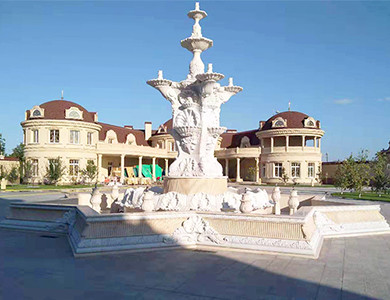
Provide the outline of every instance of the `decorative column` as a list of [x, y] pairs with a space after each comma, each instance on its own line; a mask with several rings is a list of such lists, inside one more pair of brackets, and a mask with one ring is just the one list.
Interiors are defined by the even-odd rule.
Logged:
[[100, 180], [100, 176], [102, 175], [101, 169], [102, 165], [102, 154], [98, 154], [97, 169], [98, 174], [97, 179], [98, 182]]
[[274, 139], [272, 136], [270, 141], [271, 143], [271, 153], [273, 153], [274, 143]]
[[286, 139], [286, 147], [285, 151], [288, 152], [289, 150], [289, 137], [287, 134]]
[[256, 172], [255, 175], [255, 180], [258, 184], [260, 180], [259, 173], [259, 159], [257, 156], [255, 159], [256, 166], [255, 167]]
[[170, 175], [168, 174], [169, 164], [168, 165], [169, 161], [168, 159], [165, 159], [165, 176], [166, 176]]
[[306, 136], [302, 136], [302, 151], [304, 151], [305, 147], [305, 140]]
[[125, 158], [125, 154], [121, 154], [121, 163], [120, 161], [121, 173], [120, 181], [123, 185], [124, 181], [124, 172], [125, 168], [124, 170]]
[[243, 180], [240, 177], [240, 158], [236, 158], [237, 163], [236, 170], [236, 182], [240, 182]]
[[321, 138], [318, 138], [318, 149], [321, 149]]
[[156, 159], [154, 156], [152, 159], [152, 179], [154, 183], [156, 180]]
[[226, 158], [225, 161], [225, 176], [229, 177], [229, 159]]
[[140, 156], [139, 157], [139, 164], [138, 168], [139, 172], [138, 173], [138, 177], [140, 178], [144, 177], [142, 175], [142, 158], [144, 157]]
[[317, 148], [317, 137], [314, 137], [314, 147]]

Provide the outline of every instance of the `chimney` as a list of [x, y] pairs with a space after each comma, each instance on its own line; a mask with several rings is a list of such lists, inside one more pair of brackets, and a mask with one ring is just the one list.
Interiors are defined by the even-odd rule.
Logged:
[[145, 140], [147, 140], [151, 137], [152, 133], [152, 122], [145, 122]]
[[130, 129], [134, 129], [133, 125], [126, 125], [123, 127]]

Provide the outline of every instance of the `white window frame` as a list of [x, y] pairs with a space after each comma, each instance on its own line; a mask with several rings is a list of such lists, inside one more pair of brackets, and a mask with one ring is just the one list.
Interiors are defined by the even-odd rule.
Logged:
[[79, 168], [79, 160], [75, 159], [70, 159], [69, 162], [69, 175], [72, 176], [78, 176], [79, 174], [80, 169]]
[[275, 178], [282, 178], [283, 170], [283, 164], [281, 163], [275, 162], [277, 163], [273, 163], [273, 174]]
[[315, 176], [315, 163], [308, 163], [308, 178], [314, 178]]
[[32, 176], [38, 176], [39, 174], [39, 163], [38, 159], [31, 159], [32, 172]]
[[[59, 129], [50, 129], [49, 132], [49, 143], [54, 144], [59, 144], [60, 140], [60, 133]], [[54, 141], [51, 140], [51, 134], [53, 130], [54, 132]], [[56, 136], [55, 132], [58, 132], [58, 143], [56, 140]]]
[[32, 132], [32, 143], [37, 144], [39, 143], [39, 130], [37, 129], [33, 129]]
[[87, 145], [92, 145], [93, 137], [93, 133], [91, 132], [87, 132]]
[[301, 174], [300, 170], [301, 164], [298, 162], [292, 162], [291, 165], [291, 177], [294, 178], [300, 178], [301, 176]]
[[79, 144], [80, 142], [80, 131], [76, 130], [70, 130], [70, 144]]

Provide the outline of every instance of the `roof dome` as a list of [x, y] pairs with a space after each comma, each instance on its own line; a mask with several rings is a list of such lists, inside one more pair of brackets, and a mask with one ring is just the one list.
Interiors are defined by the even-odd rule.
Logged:
[[[316, 129], [320, 129], [319, 122], [320, 121], [316, 121], [305, 114], [300, 112], [294, 111], [286, 111], [277, 114], [268, 119], [266, 122], [261, 122], [261, 131], [266, 130], [282, 128], [305, 128], [309, 127]], [[283, 120], [287, 123], [283, 125], [281, 126], [275, 126], [275, 121], [278, 119]], [[313, 126], [309, 126], [305, 125], [305, 120], [308, 120], [306, 119], [311, 119], [315, 122], [313, 122]]]
[[[78, 104], [70, 101], [62, 100], [52, 100], [36, 106], [43, 110], [43, 114], [38, 117], [41, 119], [46, 119], [63, 120], [70, 119], [66, 117], [67, 113], [65, 112], [71, 108], [75, 108], [81, 112], [82, 112], [82, 116], [79, 120], [86, 122], [96, 122], [95, 117], [96, 113], [87, 111], [85, 108]], [[32, 111], [33, 110], [27, 110], [27, 119], [30, 119]]]

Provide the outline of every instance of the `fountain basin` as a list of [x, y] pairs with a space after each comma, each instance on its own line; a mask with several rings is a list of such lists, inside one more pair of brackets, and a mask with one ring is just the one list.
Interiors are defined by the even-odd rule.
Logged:
[[172, 177], [168, 176], [164, 178], [164, 193], [173, 192], [186, 195], [201, 193], [216, 195], [225, 193], [227, 190], [227, 176], [217, 177]]
[[0, 223], [0, 227], [14, 229], [67, 234], [74, 256], [123, 251], [145, 251], [178, 248], [191, 248], [276, 253], [318, 258], [324, 238], [367, 235], [390, 233], [390, 227], [380, 212], [380, 205], [309, 206], [300, 208], [296, 215], [263, 215], [222, 212], [177, 212], [171, 211], [149, 212], [138, 212], [119, 214], [100, 214], [87, 206], [48, 204], [24, 204], [16, 203], [10, 205], [10, 215]]

